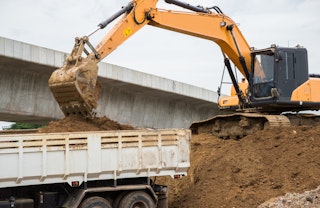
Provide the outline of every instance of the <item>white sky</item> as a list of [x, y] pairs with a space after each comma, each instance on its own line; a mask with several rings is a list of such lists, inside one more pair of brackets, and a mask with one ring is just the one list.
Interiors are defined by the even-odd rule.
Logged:
[[[200, 39], [152, 27], [146, 26], [127, 41], [114, 52], [102, 61], [183, 82], [216, 91], [220, 84], [223, 68], [223, 59], [220, 49], [215, 43]], [[101, 22], [119, 10], [123, 6], [128, 4], [129, 0], [12, 0], [0, 2], [0, 36], [70, 53], [73, 46], [74, 37], [89, 34]], [[256, 48], [265, 48], [273, 44], [284, 46], [295, 46], [299, 44], [308, 49], [309, 57], [309, 73], [320, 73], [320, 23], [320, 0], [244, 0], [240, 1], [232, 0], [181, 0], [193, 5], [201, 5], [206, 7], [219, 6], [221, 10], [239, 24], [240, 29], [250, 45]], [[90, 39], [95, 46], [111, 27], [107, 27]], [[158, 8], [181, 10], [181, 8], [164, 3], [164, 0], [159, 0]]]

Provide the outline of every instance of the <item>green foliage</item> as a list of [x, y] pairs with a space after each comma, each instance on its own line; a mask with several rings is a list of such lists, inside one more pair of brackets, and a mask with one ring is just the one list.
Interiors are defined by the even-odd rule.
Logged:
[[16, 124], [12, 124], [9, 129], [35, 129], [43, 127], [44, 126], [36, 124], [22, 123], [14, 123]]

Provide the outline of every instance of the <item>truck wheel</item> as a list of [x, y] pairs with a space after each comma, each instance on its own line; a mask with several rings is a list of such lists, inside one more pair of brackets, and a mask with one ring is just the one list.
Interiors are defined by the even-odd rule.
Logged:
[[111, 203], [107, 200], [101, 197], [91, 197], [86, 199], [80, 204], [79, 208], [112, 208]]
[[141, 191], [133, 191], [124, 196], [120, 202], [119, 207], [120, 208], [155, 208], [156, 206], [154, 201], [150, 196], [150, 195], [145, 192]]
[[112, 202], [112, 207], [114, 208], [118, 208], [120, 203], [120, 202], [124, 196], [129, 192], [126, 191], [124, 191], [119, 194], [117, 196]]

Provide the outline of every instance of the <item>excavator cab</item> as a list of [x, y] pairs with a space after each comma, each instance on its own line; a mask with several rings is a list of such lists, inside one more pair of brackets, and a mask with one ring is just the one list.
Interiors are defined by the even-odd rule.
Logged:
[[250, 99], [253, 106], [257, 106], [266, 108], [270, 111], [272, 109], [276, 111], [282, 109], [295, 106], [301, 107], [301, 104], [296, 102], [292, 102], [292, 95], [295, 90], [309, 79], [307, 56], [307, 49], [299, 47], [291, 48], [286, 48], [273, 46], [270, 48], [252, 51], [252, 68], [250, 77], [251, 81], [251, 95]]

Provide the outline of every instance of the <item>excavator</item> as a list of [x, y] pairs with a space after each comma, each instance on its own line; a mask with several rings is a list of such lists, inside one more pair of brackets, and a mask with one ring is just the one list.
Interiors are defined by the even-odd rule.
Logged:
[[[195, 6], [176, 0], [165, 0], [166, 3], [175, 5], [184, 9], [179, 11], [160, 9], [156, 7], [158, 0], [132, 0], [118, 12], [99, 24], [93, 32], [86, 36], [75, 39], [75, 43], [71, 53], [62, 67], [53, 72], [48, 82], [53, 95], [65, 115], [76, 115], [93, 118], [95, 114], [97, 103], [101, 89], [97, 80], [98, 68], [97, 64], [138, 31], [146, 25], [152, 26], [204, 39], [215, 42], [222, 50], [225, 66], [230, 76], [233, 85], [230, 96], [220, 97], [219, 102], [220, 109], [225, 110], [230, 113], [221, 114], [207, 120], [192, 123], [190, 129], [195, 133], [210, 133], [223, 138], [240, 138], [252, 132], [272, 126], [288, 126], [292, 124], [310, 124], [318, 122], [318, 116], [311, 114], [304, 114], [298, 113], [305, 110], [320, 110], [320, 104], [320, 76], [315, 74], [309, 75], [308, 69], [307, 50], [299, 46], [291, 48], [274, 45], [264, 49], [255, 49], [250, 47], [237, 25], [231, 18], [224, 14], [220, 8], [216, 6], [209, 7]], [[99, 30], [104, 28], [118, 18], [120, 18], [95, 48], [90, 42], [89, 37]], [[231, 61], [244, 78], [242, 82], [238, 83], [235, 73], [231, 66]]]

